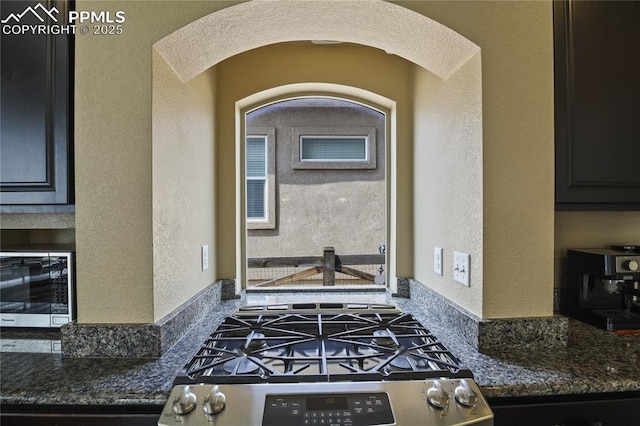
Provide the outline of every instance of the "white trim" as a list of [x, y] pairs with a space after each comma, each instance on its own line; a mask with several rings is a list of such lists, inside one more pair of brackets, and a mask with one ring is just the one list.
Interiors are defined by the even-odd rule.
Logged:
[[272, 88], [250, 95], [236, 102], [236, 133], [235, 137], [236, 145], [236, 244], [236, 293], [240, 294], [246, 282], [246, 232], [247, 226], [243, 216], [245, 195], [243, 181], [244, 171], [244, 155], [245, 115], [252, 111], [274, 103], [292, 99], [325, 97], [346, 100], [371, 108], [385, 114], [386, 144], [385, 169], [386, 195], [386, 230], [387, 238], [386, 263], [387, 285], [393, 293], [397, 292], [397, 263], [396, 259], [398, 243], [397, 238], [397, 139], [397, 106], [395, 101], [375, 93], [360, 88], [330, 83], [295, 83]]

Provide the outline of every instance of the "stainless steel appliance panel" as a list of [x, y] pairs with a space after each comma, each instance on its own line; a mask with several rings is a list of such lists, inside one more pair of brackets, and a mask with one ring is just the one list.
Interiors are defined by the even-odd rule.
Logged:
[[7, 251], [0, 253], [0, 322], [3, 327], [45, 327], [57, 328], [69, 322], [75, 317], [73, 295], [73, 261], [72, 252], [61, 252]]
[[[493, 425], [493, 415], [476, 384], [470, 380], [470, 386], [478, 398], [474, 406], [468, 407], [457, 402], [455, 392], [461, 381], [456, 379], [443, 379], [438, 381], [446, 391], [451, 396], [445, 408], [437, 408], [427, 401], [428, 392], [433, 386], [434, 380], [414, 381], [311, 383], [299, 383], [239, 384], [219, 385], [219, 391], [225, 395], [226, 405], [220, 413], [212, 415], [206, 414], [204, 401], [212, 389], [213, 385], [188, 385], [195, 398], [195, 404], [192, 411], [184, 415], [174, 414], [171, 409], [173, 402], [179, 399], [185, 386], [179, 385], [174, 388], [158, 422], [158, 426], [220, 425], [267, 426], [264, 422], [265, 404], [269, 395], [290, 395], [302, 401], [312, 398], [329, 394], [339, 397], [352, 395], [384, 393], [388, 396], [394, 419], [394, 423], [359, 423], [355, 409], [335, 410], [330, 419], [327, 410], [311, 410], [302, 409], [294, 414], [296, 408], [291, 406], [291, 417], [286, 424], [295, 425], [299, 419], [302, 425], [349, 426], [391, 425], [408, 426], [422, 424], [435, 426], [442, 425], [471, 425], [488, 426]], [[340, 416], [335, 416], [339, 411], [343, 411]], [[324, 411], [325, 415], [319, 416]]]

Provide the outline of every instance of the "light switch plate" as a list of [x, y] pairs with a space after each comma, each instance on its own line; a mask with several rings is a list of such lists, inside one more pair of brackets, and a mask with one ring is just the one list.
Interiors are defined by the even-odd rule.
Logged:
[[209, 259], [208, 252], [208, 245], [203, 245], [201, 248], [201, 255], [202, 271], [204, 271], [208, 269], [208, 257]]
[[443, 249], [439, 247], [434, 247], [434, 272], [439, 275], [443, 275], [442, 260], [443, 262]]
[[470, 286], [470, 255], [465, 253], [454, 251], [453, 262], [453, 275], [455, 281], [466, 286]]

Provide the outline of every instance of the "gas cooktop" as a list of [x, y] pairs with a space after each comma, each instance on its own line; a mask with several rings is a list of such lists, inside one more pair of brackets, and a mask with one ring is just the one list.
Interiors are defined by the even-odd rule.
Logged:
[[458, 378], [473, 378], [471, 371], [465, 368], [427, 328], [423, 326], [410, 314], [401, 312], [391, 305], [343, 304], [295, 304], [246, 307], [229, 316], [207, 339], [180, 375], [175, 379], [174, 384], [202, 383], [234, 383], [348, 381], [383, 380], [406, 380], [443, 377]]
[[493, 425], [493, 416], [469, 370], [424, 326], [412, 315], [387, 304], [300, 303], [247, 306], [226, 317], [197, 350], [174, 381], [174, 388], [159, 421], [159, 425], [193, 424], [274, 425], [303, 425], [312, 424], [341, 426], [404, 425], [423, 423], [438, 425], [474, 424]]

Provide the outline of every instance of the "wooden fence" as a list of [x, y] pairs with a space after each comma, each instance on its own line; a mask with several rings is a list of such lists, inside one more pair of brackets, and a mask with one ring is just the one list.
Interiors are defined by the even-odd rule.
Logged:
[[375, 275], [352, 268], [349, 266], [366, 265], [385, 265], [385, 254], [353, 255], [336, 255], [334, 247], [325, 247], [322, 256], [280, 257], [248, 258], [248, 268], [270, 268], [293, 267], [306, 267], [307, 269], [279, 278], [274, 279], [257, 284], [255, 286], [275, 286], [289, 284], [302, 280], [321, 273], [323, 274], [323, 286], [335, 286], [335, 276], [336, 272], [342, 273], [353, 277], [372, 282], [375, 282]]

